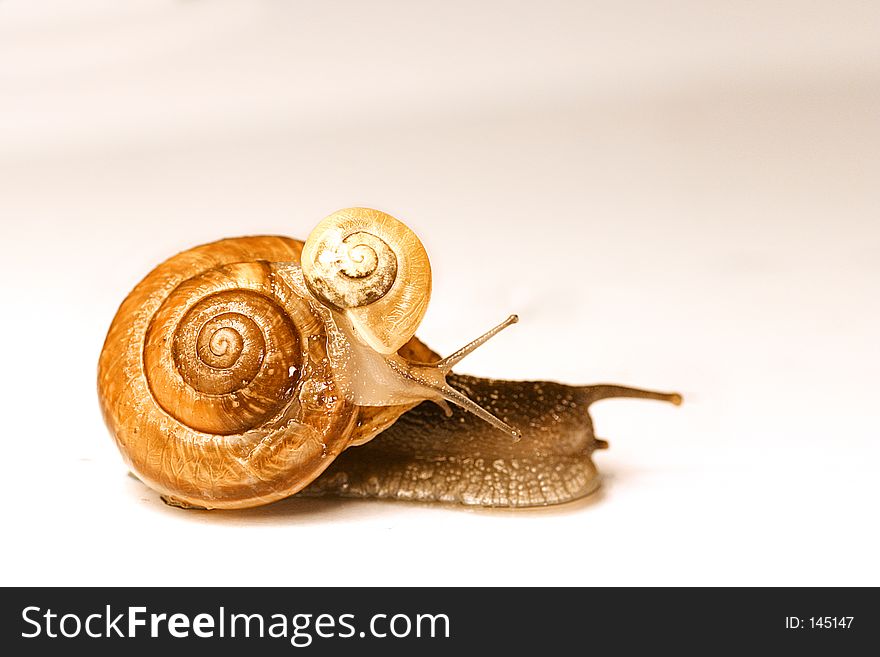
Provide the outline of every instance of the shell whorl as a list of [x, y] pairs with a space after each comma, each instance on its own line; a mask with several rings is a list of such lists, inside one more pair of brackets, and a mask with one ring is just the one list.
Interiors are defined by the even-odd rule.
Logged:
[[302, 256], [303, 275], [310, 292], [322, 303], [344, 313], [351, 322], [358, 336], [372, 348], [384, 354], [396, 353], [413, 336], [426, 311], [431, 291], [431, 271], [427, 253], [415, 233], [401, 222], [385, 213], [367, 208], [350, 208], [335, 213], [322, 220], [311, 233], [304, 246]]
[[335, 308], [343, 310], [364, 306], [379, 300], [391, 290], [397, 277], [398, 261], [394, 251], [381, 237], [365, 231], [357, 231], [344, 236], [341, 231], [329, 230], [322, 234], [314, 248], [309, 274], [305, 279], [310, 291], [323, 302]]
[[229, 264], [187, 279], [171, 292], [153, 317], [147, 335], [144, 351], [145, 374], [153, 397], [168, 414], [189, 427], [207, 433], [229, 435], [255, 428], [279, 412], [291, 399], [303, 363], [294, 316], [289, 303], [279, 297], [279, 286], [267, 262]]

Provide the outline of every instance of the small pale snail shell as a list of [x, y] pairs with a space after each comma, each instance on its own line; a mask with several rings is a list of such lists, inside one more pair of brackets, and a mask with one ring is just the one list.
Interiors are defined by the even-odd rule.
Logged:
[[[599, 484], [590, 454], [605, 444], [594, 436], [586, 407], [594, 400], [617, 395], [680, 401], [680, 396], [611, 386], [590, 387], [483, 380], [451, 375], [451, 367], [517, 319], [515, 315], [443, 360], [413, 337], [431, 295], [430, 267], [422, 242], [402, 223], [380, 211], [357, 208], [337, 212], [321, 222], [305, 244], [285, 237], [251, 237], [223, 240], [184, 251], [156, 267], [124, 300], [111, 325], [99, 360], [98, 391], [105, 420], [131, 470], [172, 505], [203, 508], [246, 508], [272, 502], [296, 493], [386, 497], [507, 506], [553, 504], [586, 495]], [[448, 401], [472, 413], [453, 417]]]
[[306, 241], [302, 255], [303, 276], [309, 289], [320, 301], [344, 313], [354, 326], [360, 338], [377, 351], [384, 354], [393, 354], [413, 336], [426, 311], [431, 293], [431, 269], [426, 251], [415, 233], [395, 218], [380, 211], [363, 208], [353, 208], [334, 213], [320, 222]]

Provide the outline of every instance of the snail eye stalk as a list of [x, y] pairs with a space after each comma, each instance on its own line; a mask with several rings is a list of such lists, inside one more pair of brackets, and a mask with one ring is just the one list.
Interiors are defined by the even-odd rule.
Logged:
[[441, 399], [436, 401], [442, 407], [448, 416], [452, 414], [446, 402], [450, 402], [477, 416], [518, 441], [522, 436], [522, 432], [491, 413], [457, 390], [448, 385], [445, 379], [455, 365], [504, 329], [518, 322], [518, 315], [511, 315], [506, 320], [469, 343], [449, 356], [434, 364], [428, 365], [411, 365], [405, 375], [432, 389]]
[[458, 363], [497, 334], [506, 328], [518, 322], [519, 318], [514, 314], [509, 316], [506, 320], [469, 343], [449, 356], [443, 359], [437, 363], [437, 367], [447, 373]]

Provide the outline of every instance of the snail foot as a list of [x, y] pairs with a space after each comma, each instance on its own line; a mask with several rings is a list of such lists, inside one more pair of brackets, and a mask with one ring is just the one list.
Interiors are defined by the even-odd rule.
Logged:
[[160, 498], [166, 505], [177, 508], [199, 510], [208, 510], [206, 507], [195, 505], [189, 503], [174, 497], [173, 496], [161, 495]]

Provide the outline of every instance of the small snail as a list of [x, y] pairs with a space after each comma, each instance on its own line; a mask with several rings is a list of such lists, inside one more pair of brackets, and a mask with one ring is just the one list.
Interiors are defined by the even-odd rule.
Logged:
[[[243, 508], [265, 504], [296, 494], [394, 498], [494, 506], [533, 506], [560, 503], [590, 494], [600, 482], [590, 454], [607, 443], [595, 438], [587, 406], [606, 397], [639, 397], [681, 403], [678, 395], [614, 386], [570, 386], [546, 382], [505, 382], [452, 374], [451, 367], [517, 319], [512, 317], [444, 359], [413, 337], [431, 297], [431, 269], [425, 249], [414, 233], [398, 220], [377, 210], [354, 208], [336, 212], [320, 222], [304, 243], [284, 237], [248, 237], [222, 240], [180, 253], [155, 268], [125, 299], [112, 322], [99, 361], [98, 390], [105, 420], [131, 470], [171, 505], [200, 508]], [[468, 412], [453, 414], [450, 403]]]

